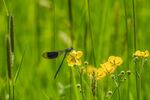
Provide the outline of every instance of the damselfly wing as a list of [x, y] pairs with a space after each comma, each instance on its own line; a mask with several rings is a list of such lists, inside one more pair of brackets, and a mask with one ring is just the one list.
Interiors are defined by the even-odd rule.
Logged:
[[57, 77], [58, 73], [59, 72], [61, 67], [63, 63], [65, 58], [67, 57], [65, 56], [69, 53], [67, 52], [70, 52], [74, 49], [72, 48], [68, 48], [64, 50], [55, 51], [51, 52], [44, 52], [42, 56], [47, 59], [54, 59], [63, 54], [64, 52], [64, 56], [55, 74], [54, 79]]
[[63, 51], [56, 51], [52, 52], [44, 52], [42, 56], [47, 59], [54, 59], [58, 57], [58, 56], [63, 54], [65, 52]]

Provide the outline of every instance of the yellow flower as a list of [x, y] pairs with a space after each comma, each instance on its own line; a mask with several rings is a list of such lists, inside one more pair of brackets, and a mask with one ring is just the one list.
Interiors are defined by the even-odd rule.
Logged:
[[83, 53], [82, 51], [77, 51], [73, 50], [72, 53], [71, 51], [67, 57], [68, 66], [72, 66], [70, 67], [77, 65], [81, 65], [81, 59], [80, 58], [82, 57]]
[[149, 51], [147, 49], [144, 53], [144, 58], [147, 58], [149, 55]]
[[96, 78], [95, 76], [96, 80], [97, 80], [101, 79], [106, 76], [106, 74], [103, 68], [98, 68], [96, 71], [96, 76], [95, 74]]
[[143, 56], [143, 52], [142, 52], [139, 50], [137, 50], [134, 54], [134, 56], [138, 57], [142, 57]]
[[110, 63], [111, 62], [107, 62], [105, 63], [104, 63], [100, 65], [104, 70], [106, 73], [110, 74], [114, 72], [115, 70], [115, 66]]
[[97, 69], [93, 66], [91, 65], [89, 65], [86, 69], [86, 73], [90, 76], [94, 76]]
[[106, 74], [103, 68], [98, 68], [98, 69], [91, 65], [89, 65], [86, 69], [87, 74], [92, 78], [96, 80], [102, 79], [102, 78], [106, 76]]
[[149, 55], [149, 51], [147, 50], [143, 52], [139, 50], [137, 50], [134, 54], [135, 57], [143, 58], [147, 58]]
[[117, 66], [121, 65], [123, 62], [122, 58], [117, 56], [110, 56], [108, 59], [108, 63], [109, 61], [112, 65]]

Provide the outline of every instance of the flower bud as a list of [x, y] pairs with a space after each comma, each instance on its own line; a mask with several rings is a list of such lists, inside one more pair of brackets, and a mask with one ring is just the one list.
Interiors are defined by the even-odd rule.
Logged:
[[111, 76], [112, 81], [113, 80], [115, 79], [115, 75], [113, 73]]
[[87, 66], [88, 64], [87, 60], [86, 62], [85, 60], [84, 65]]
[[126, 73], [128, 74], [126, 75], [130, 75], [131, 73], [131, 71], [129, 69]]
[[125, 71], [121, 71], [120, 74], [123, 75], [125, 74]]
[[81, 87], [81, 84], [78, 84], [76, 85], [78, 89], [79, 88]]

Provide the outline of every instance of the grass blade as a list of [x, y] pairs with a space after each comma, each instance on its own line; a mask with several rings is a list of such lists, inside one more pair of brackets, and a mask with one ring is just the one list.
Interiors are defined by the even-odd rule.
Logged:
[[15, 75], [14, 79], [14, 83], [16, 83], [17, 80], [21, 69], [24, 58], [26, 50], [27, 49], [25, 49], [22, 56], [19, 66]]

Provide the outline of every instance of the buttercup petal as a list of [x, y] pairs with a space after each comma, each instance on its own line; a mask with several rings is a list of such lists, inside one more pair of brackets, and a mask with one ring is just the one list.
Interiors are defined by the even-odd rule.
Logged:
[[104, 68], [98, 68], [96, 71], [96, 80], [102, 79], [102, 78], [106, 76], [106, 74], [104, 70], [102, 69]]
[[83, 54], [83, 52], [81, 51], [77, 51], [77, 58], [81, 58]]
[[147, 50], [143, 53], [145, 53], [144, 56], [146, 59], [149, 55], [149, 51]]

